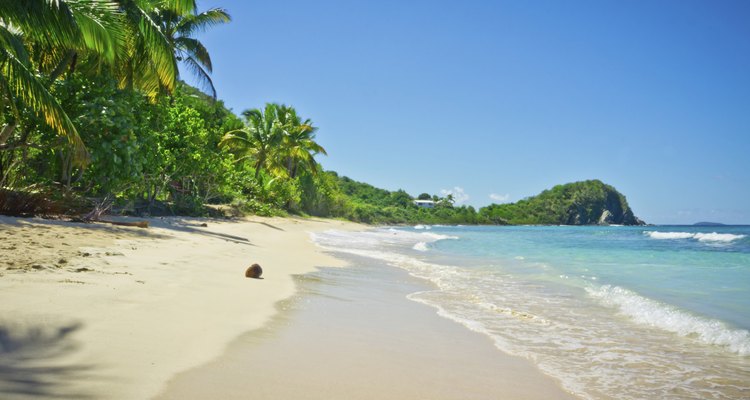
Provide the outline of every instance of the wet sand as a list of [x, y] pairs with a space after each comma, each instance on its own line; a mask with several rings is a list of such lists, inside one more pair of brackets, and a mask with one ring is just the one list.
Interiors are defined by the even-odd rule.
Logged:
[[234, 341], [221, 357], [205, 365], [180, 374], [171, 381], [158, 399], [373, 399], [575, 399], [550, 378], [542, 374], [528, 361], [502, 353], [485, 337], [437, 315], [434, 309], [407, 299], [406, 294], [429, 289], [425, 282], [409, 276], [406, 272], [361, 258], [350, 258], [351, 268], [329, 268], [296, 277], [297, 295], [279, 304], [281, 312], [262, 328], [246, 334]]

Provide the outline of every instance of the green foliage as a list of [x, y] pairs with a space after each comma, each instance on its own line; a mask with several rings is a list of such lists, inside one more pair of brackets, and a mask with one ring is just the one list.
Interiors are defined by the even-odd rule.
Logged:
[[392, 192], [374, 187], [368, 184], [355, 181], [347, 177], [339, 177], [335, 172], [325, 172], [327, 176], [335, 180], [339, 193], [337, 198], [341, 206], [331, 211], [331, 216], [340, 217], [364, 223], [377, 224], [470, 224], [482, 223], [473, 207], [454, 207], [451, 201], [426, 194], [421, 195], [424, 199], [439, 199], [435, 208], [422, 208], [415, 205], [414, 200], [409, 194], [402, 190]]
[[496, 224], [552, 224], [577, 225], [596, 224], [605, 211], [609, 212], [613, 217], [605, 223], [624, 224], [635, 224], [639, 222], [633, 215], [624, 196], [611, 186], [605, 184], [598, 180], [589, 180], [556, 186], [537, 195], [512, 204], [492, 205], [482, 208], [479, 213], [482, 218]]
[[[54, 178], [68, 186], [74, 184], [95, 196], [118, 192], [122, 190], [141, 175], [149, 160], [149, 154], [144, 147], [145, 134], [151, 128], [145, 110], [150, 109], [142, 96], [135, 92], [118, 90], [113, 80], [100, 77], [90, 80], [77, 73], [63, 81], [59, 81], [54, 88], [68, 114], [79, 129], [79, 133], [88, 146], [90, 157], [89, 165], [76, 180], [65, 152], [57, 152], [58, 163]], [[41, 143], [48, 140], [44, 131], [40, 131]]]

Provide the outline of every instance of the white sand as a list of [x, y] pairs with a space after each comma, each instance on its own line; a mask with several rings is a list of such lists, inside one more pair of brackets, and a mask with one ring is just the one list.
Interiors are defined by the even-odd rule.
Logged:
[[[323, 253], [310, 241], [308, 232], [332, 229], [363, 229], [361, 225], [327, 220], [275, 219], [253, 218], [238, 222], [180, 218], [150, 219], [151, 227], [147, 229], [0, 217], [0, 398], [75, 398], [144, 399], [154, 396], [171, 377], [180, 372], [205, 363], [222, 354], [228, 344], [242, 333], [261, 327], [276, 312], [275, 303], [294, 294], [293, 275], [312, 271], [317, 266], [336, 266], [342, 263]], [[244, 270], [255, 261], [264, 269], [262, 280], [244, 278]]]
[[487, 336], [471, 331], [453, 321], [438, 316], [434, 308], [408, 300], [406, 294], [429, 289], [425, 282], [401, 270], [364, 259], [354, 259], [351, 268], [326, 268], [297, 278], [298, 294], [280, 304], [284, 310], [263, 327], [239, 337], [223, 355], [210, 363], [177, 375], [156, 399], [163, 400], [237, 399], [272, 400], [278, 399], [341, 400], [419, 399], [442, 400], [472, 399], [477, 400], [511, 399], [518, 400], [573, 400], [577, 398], [563, 391], [553, 379], [544, 375], [529, 361], [499, 352]]
[[[43, 220], [0, 217], [0, 399], [94, 399], [279, 398], [361, 399], [378, 398], [472, 398], [567, 399], [571, 397], [528, 362], [498, 352], [489, 340], [437, 315], [434, 309], [407, 300], [404, 295], [423, 288], [417, 279], [392, 269], [326, 269], [310, 275], [316, 266], [338, 267], [345, 263], [321, 252], [310, 240], [309, 232], [328, 230], [355, 230], [368, 228], [347, 221], [253, 218], [233, 222], [183, 218], [150, 219], [150, 229], [99, 224], [77, 224]], [[280, 300], [289, 299], [300, 289], [303, 308], [277, 314]], [[244, 278], [245, 268], [256, 262], [264, 267], [263, 280]]]

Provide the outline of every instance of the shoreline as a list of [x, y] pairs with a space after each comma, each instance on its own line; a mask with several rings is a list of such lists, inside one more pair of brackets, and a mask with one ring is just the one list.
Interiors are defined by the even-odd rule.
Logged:
[[[514, 398], [541, 399], [548, 398], [575, 399], [529, 362], [499, 351], [488, 338], [438, 315], [432, 307], [405, 298], [408, 293], [429, 288], [429, 283], [402, 270], [323, 249], [312, 242], [309, 233], [330, 230], [366, 230], [372, 227], [334, 220], [254, 217], [231, 221], [196, 218], [149, 218], [150, 229], [96, 224], [71, 223], [52, 220], [0, 217], [0, 346], [0, 397], [13, 399], [68, 398], [201, 398], [194, 382], [203, 382], [207, 397], [246, 398], [249, 388], [231, 392], [248, 380], [227, 371], [266, 370], [263, 382], [266, 398], [278, 398], [290, 379], [326, 398], [350, 398], [364, 389], [380, 398], [411, 398], [420, 396], [448, 400], [471, 392], [473, 398], [495, 398], [499, 393]], [[343, 368], [319, 371], [317, 378], [288, 372], [299, 364], [317, 364], [323, 356], [334, 367], [346, 366], [349, 354], [361, 358], [387, 348], [371, 370]], [[303, 345], [297, 354], [276, 353], [275, 339]], [[262, 280], [244, 278], [244, 269], [256, 261], [264, 268]], [[328, 343], [317, 354], [306, 351], [305, 342], [316, 336], [319, 343]], [[341, 391], [321, 390], [319, 383], [332, 377]], [[225, 362], [250, 351], [256, 352], [233, 366]], [[380, 312], [378, 319], [361, 319], [372, 309]], [[283, 395], [311, 398], [308, 392], [291, 392]], [[328, 306], [340, 311], [328, 316]], [[305, 301], [314, 303], [308, 311]]]
[[[3, 256], [0, 262], [0, 347], [3, 357], [0, 367], [0, 398], [57, 398], [62, 397], [128, 399], [154, 397], [171, 377], [182, 371], [208, 362], [222, 353], [230, 342], [245, 332], [262, 327], [277, 312], [276, 303], [296, 293], [292, 276], [312, 271], [319, 266], [342, 266], [341, 261], [327, 255], [310, 241], [308, 232], [332, 229], [361, 230], [364, 226], [335, 220], [254, 217], [232, 221], [197, 218], [149, 218], [149, 229], [20, 218], [0, 217], [0, 246]], [[264, 267], [263, 281], [244, 278], [244, 270], [255, 261]]]
[[374, 260], [333, 252], [347, 262], [347, 268], [323, 268], [296, 277], [297, 294], [278, 303], [279, 310], [269, 323], [236, 339], [221, 356], [208, 363], [179, 374], [172, 379], [156, 399], [160, 400], [212, 398], [241, 399], [251, 397], [255, 399], [301, 398], [310, 399], [398, 399], [421, 398], [444, 400], [463, 398], [482, 399], [510, 398], [517, 399], [578, 399], [574, 395], [565, 392], [555, 380], [543, 374], [529, 361], [503, 352], [496, 348], [490, 338], [439, 315], [434, 308], [408, 299], [407, 294], [430, 289], [431, 284], [399, 268], [388, 266]]

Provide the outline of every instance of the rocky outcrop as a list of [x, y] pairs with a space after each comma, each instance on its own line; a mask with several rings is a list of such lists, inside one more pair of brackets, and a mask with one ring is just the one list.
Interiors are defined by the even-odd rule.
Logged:
[[565, 199], [571, 199], [572, 203], [568, 209], [568, 218], [565, 224], [570, 225], [646, 225], [643, 221], [635, 217], [624, 196], [613, 187], [596, 180], [561, 185], [562, 193], [566, 194]]

